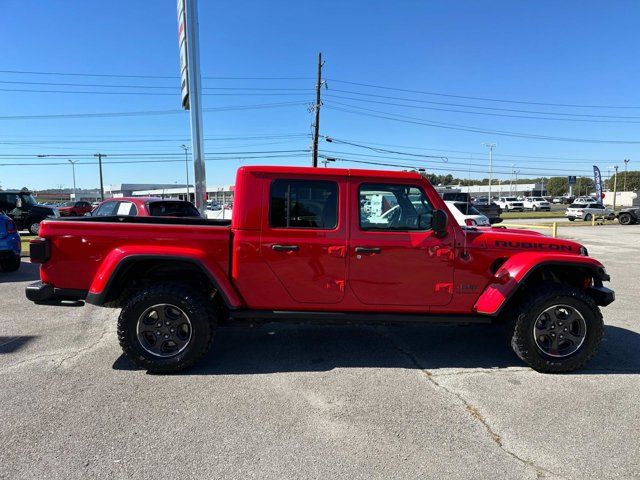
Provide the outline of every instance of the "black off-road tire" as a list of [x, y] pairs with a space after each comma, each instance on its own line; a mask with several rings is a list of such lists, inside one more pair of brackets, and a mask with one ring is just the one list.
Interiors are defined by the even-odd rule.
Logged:
[[[119, 317], [117, 331], [120, 345], [125, 355], [138, 366], [152, 373], [173, 373], [189, 368], [198, 362], [208, 350], [212, 341], [217, 321], [212, 303], [203, 292], [183, 284], [173, 283], [149, 284], [130, 297], [124, 306]], [[191, 326], [191, 336], [184, 350], [171, 357], [160, 357], [146, 350], [138, 338], [137, 330], [138, 322], [143, 313], [153, 305], [166, 304], [177, 307], [187, 315]]]
[[629, 225], [633, 223], [633, 219], [630, 213], [621, 213], [619, 216], [619, 223], [622, 225]]
[[593, 217], [592, 214], [588, 213], [584, 216], [583, 220], [589, 222], [587, 221], [591, 221]]
[[[603, 319], [600, 310], [593, 300], [581, 290], [572, 286], [556, 284], [549, 284], [538, 288], [521, 299], [521, 304], [515, 307], [511, 318], [507, 324], [511, 345], [516, 355], [535, 370], [540, 372], [555, 373], [569, 372], [583, 367], [597, 352], [604, 333]], [[568, 356], [559, 358], [547, 354], [537, 346], [534, 336], [534, 325], [540, 314], [553, 305], [567, 305], [577, 310], [585, 320], [586, 330], [584, 341], [577, 351]]]
[[7, 272], [11, 272], [16, 271], [20, 268], [21, 264], [21, 260], [19, 256], [15, 256], [17, 257], [8, 258], [0, 261], [0, 270]]
[[575, 220], [575, 217], [568, 217], [568, 220], [572, 222]]

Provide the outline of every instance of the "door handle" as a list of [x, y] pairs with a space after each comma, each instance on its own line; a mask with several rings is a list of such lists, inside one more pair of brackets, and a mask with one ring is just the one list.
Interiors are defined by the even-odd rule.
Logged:
[[366, 255], [377, 254], [381, 253], [381, 248], [379, 247], [355, 247], [355, 253], [358, 254], [364, 254]]
[[285, 252], [294, 251], [298, 251], [299, 249], [298, 245], [283, 245], [275, 244], [270, 248], [275, 251], [281, 251]]

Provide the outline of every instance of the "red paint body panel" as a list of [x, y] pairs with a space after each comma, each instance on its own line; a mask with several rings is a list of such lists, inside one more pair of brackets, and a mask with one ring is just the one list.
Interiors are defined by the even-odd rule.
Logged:
[[[436, 236], [433, 231], [374, 231], [361, 229], [359, 221], [359, 184], [364, 183], [391, 183], [420, 187], [434, 208], [447, 211], [444, 202], [430, 184], [419, 174], [406, 172], [289, 167], [242, 167], [237, 172], [232, 226], [78, 221], [43, 221], [39, 235], [51, 241], [51, 259], [41, 266], [41, 280], [60, 288], [87, 290], [96, 295], [103, 292], [118, 265], [127, 259], [142, 255], [175, 257], [194, 260], [216, 281], [232, 308], [271, 310], [456, 314], [495, 314], [509, 294], [532, 268], [544, 262], [563, 262], [601, 268], [599, 262], [580, 254], [580, 244], [525, 231], [490, 228], [464, 230], [451, 220], [444, 235]], [[337, 226], [331, 230], [311, 228], [276, 228], [269, 224], [270, 184], [275, 179], [334, 181], [338, 187]], [[356, 247], [380, 247], [379, 253], [360, 255], [355, 252]], [[494, 275], [504, 271], [510, 275], [508, 283], [498, 283]], [[290, 251], [273, 250], [273, 245], [295, 245], [297, 249]], [[496, 273], [493, 267], [497, 259], [505, 262]], [[134, 199], [141, 210], [148, 199]]]
[[537, 252], [526, 252], [513, 255], [496, 271], [496, 277], [509, 274], [507, 283], [491, 283], [476, 302], [474, 309], [477, 313], [491, 315], [496, 314], [511, 293], [517, 289], [518, 285], [526, 276], [530, 272], [540, 265], [550, 264], [561, 265], [577, 265], [587, 267], [591, 269], [603, 269], [603, 265], [595, 259], [586, 256], [555, 254], [546, 254], [542, 259]]

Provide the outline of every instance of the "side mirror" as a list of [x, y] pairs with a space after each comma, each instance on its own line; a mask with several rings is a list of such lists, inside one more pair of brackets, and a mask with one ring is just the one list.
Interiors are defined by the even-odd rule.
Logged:
[[432, 229], [437, 236], [443, 236], [447, 233], [448, 218], [447, 213], [443, 210], [438, 209], [433, 211], [432, 216]]
[[86, 216], [90, 217], [92, 216], [92, 212], [87, 212], [83, 215]]

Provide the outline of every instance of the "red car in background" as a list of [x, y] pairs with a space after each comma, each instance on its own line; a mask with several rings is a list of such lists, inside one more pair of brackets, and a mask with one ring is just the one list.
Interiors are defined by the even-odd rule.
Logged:
[[83, 216], [87, 213], [91, 212], [92, 208], [91, 203], [84, 201], [69, 201], [61, 205], [58, 210], [61, 216]]
[[121, 198], [111, 198], [101, 203], [91, 212], [91, 216], [130, 216], [153, 217], [200, 217], [199, 212], [191, 202], [175, 199], [164, 199], [157, 197], [123, 197]]

